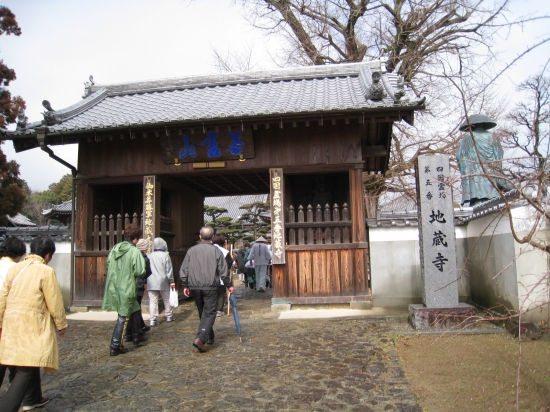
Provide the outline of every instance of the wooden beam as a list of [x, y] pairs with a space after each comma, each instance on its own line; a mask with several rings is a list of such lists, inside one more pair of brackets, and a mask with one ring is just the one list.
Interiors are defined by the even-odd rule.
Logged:
[[221, 190], [225, 192], [229, 192], [230, 191], [226, 188], [218, 184], [216, 181], [209, 178], [205, 176], [204, 177], [205, 181], [206, 180], [214, 186], [218, 187]]
[[368, 157], [372, 157], [387, 156], [388, 152], [386, 146], [382, 145], [376, 145], [374, 146], [363, 146], [362, 149], [362, 158], [364, 159]]
[[227, 178], [222, 174], [221, 173], [218, 177], [222, 179], [230, 185], [239, 190], [241, 190], [241, 189], [238, 185], [234, 184], [231, 180]]
[[250, 186], [254, 191], [258, 191], [258, 188], [257, 188], [250, 183], [249, 180], [243, 177], [238, 173], [237, 172], [237, 176], [240, 178]]
[[[203, 190], [212, 194], [213, 194], [217, 193], [212, 189], [209, 187], [205, 186], [200, 183], [195, 179], [189, 179], [193, 181], [193, 184], [203, 189]], [[185, 179], [184, 182], [187, 182], [187, 179]]]

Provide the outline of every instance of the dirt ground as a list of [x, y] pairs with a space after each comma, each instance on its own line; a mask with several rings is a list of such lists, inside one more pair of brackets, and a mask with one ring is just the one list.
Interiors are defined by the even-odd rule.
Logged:
[[[465, 411], [472, 412], [503, 412], [516, 410], [516, 388], [519, 342], [508, 334], [488, 334], [484, 335], [453, 335], [445, 336], [423, 335], [396, 336], [398, 352], [403, 362], [406, 375], [423, 408], [427, 412]], [[550, 412], [550, 339], [522, 342], [522, 359], [521, 363], [519, 411]]]

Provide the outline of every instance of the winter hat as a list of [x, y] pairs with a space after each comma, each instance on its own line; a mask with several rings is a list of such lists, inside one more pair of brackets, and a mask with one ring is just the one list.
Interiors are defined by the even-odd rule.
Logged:
[[146, 239], [139, 239], [139, 240], [136, 245], [136, 246], [140, 251], [147, 252], [147, 251], [149, 247], [149, 241]]

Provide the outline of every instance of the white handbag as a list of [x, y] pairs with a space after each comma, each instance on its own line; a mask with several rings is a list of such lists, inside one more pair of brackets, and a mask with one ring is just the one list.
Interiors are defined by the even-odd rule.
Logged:
[[178, 294], [177, 290], [175, 288], [171, 288], [170, 291], [169, 302], [171, 307], [174, 308], [178, 307], [179, 303]]

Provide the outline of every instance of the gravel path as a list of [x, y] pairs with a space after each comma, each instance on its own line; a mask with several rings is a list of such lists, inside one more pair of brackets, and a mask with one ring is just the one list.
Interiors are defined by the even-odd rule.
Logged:
[[[280, 320], [278, 314], [270, 311], [271, 289], [266, 293], [258, 293], [238, 285], [236, 289], [243, 339], [240, 344], [232, 315], [218, 318], [215, 325], [216, 341], [207, 353], [199, 353], [192, 345], [198, 323], [197, 311], [192, 301], [183, 301], [176, 310], [177, 320], [167, 324], [162, 313], [160, 325], [149, 332], [149, 341], [135, 349], [131, 343], [128, 354], [110, 357], [108, 346], [114, 322], [69, 321], [68, 333], [60, 340], [60, 371], [43, 376], [43, 394], [51, 398], [43, 411], [332, 411], [422, 411], [406, 380], [393, 340], [395, 329], [408, 328], [403, 317], [355, 317], [330, 319]], [[4, 383], [0, 393], [7, 389]]]

